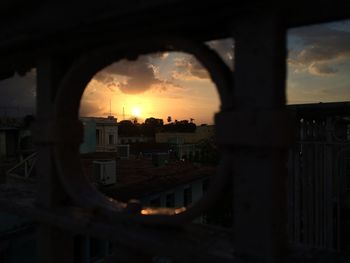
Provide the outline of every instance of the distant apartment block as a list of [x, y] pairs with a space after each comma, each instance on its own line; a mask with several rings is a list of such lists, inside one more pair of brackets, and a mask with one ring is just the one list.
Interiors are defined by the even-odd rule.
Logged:
[[192, 144], [197, 143], [203, 140], [210, 138], [214, 136], [214, 130], [215, 126], [213, 125], [205, 125], [203, 126], [197, 126], [195, 132], [160, 132], [155, 134], [155, 137], [156, 143], [163, 143], [184, 144]]
[[123, 144], [140, 143], [145, 143], [154, 142], [154, 138], [152, 137], [142, 135], [136, 136], [129, 136], [119, 135], [118, 138], [118, 144]]
[[84, 141], [81, 145], [80, 149], [81, 153], [97, 152], [112, 151], [117, 151], [118, 137], [118, 128], [117, 119], [113, 116], [108, 116], [107, 118], [101, 117], [84, 117], [80, 118], [84, 126]]

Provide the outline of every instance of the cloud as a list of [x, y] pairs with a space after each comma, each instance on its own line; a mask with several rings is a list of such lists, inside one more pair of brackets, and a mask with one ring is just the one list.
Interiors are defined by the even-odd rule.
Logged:
[[169, 54], [169, 52], [163, 52], [162, 54], [161, 52], [161, 57], [159, 57], [163, 60], [167, 58], [168, 58]]
[[207, 44], [207, 45], [216, 51], [228, 66], [233, 70], [234, 50], [234, 42], [232, 38], [227, 38], [225, 39], [213, 40], [205, 43]]
[[154, 85], [158, 85], [164, 82], [157, 78], [155, 74], [155, 69], [149, 61], [149, 56], [141, 56], [135, 61], [131, 61], [123, 60], [112, 64], [96, 74], [93, 79], [100, 82], [104, 84], [112, 91], [118, 87], [123, 93], [130, 94], [137, 94], [142, 93], [150, 89]]
[[328, 76], [336, 74], [338, 71], [339, 70], [335, 68], [328, 64], [313, 62], [315, 63], [310, 64], [308, 68], [309, 72], [314, 75], [324, 76]]
[[[187, 56], [183, 56], [179, 58], [174, 58], [175, 69], [172, 73], [172, 78], [178, 80], [209, 80], [210, 77], [208, 72], [200, 63], [194, 56], [188, 55]], [[206, 43], [209, 47], [216, 51], [226, 64], [233, 70], [234, 50], [234, 43], [232, 38], [223, 39], [210, 41]]]
[[36, 71], [32, 70], [22, 77], [16, 74], [14, 77], [0, 81], [0, 102], [1, 108], [0, 115], [4, 115], [5, 113], [8, 115], [17, 116], [21, 115], [32, 114], [35, 112], [36, 94]]
[[172, 78], [178, 80], [207, 80], [209, 79], [209, 75], [207, 70], [192, 56], [188, 55], [179, 58], [175, 58], [174, 60], [175, 68], [172, 72]]
[[100, 103], [96, 103], [96, 101], [94, 101], [84, 100], [83, 104], [81, 105], [79, 115], [82, 116], [96, 116], [100, 115], [101, 116], [106, 114], [102, 114], [107, 110], [107, 107], [104, 105]]
[[[171, 71], [170, 78], [166, 79], [161, 79], [158, 66], [156, 65], [161, 61], [167, 61], [170, 57], [168, 52], [159, 52], [157, 53], [141, 56], [135, 61], [122, 60], [112, 64], [99, 72], [94, 76], [94, 80], [101, 82], [111, 91], [116, 91], [117, 88], [124, 93], [129, 94], [139, 94], [154, 88], [161, 91], [174, 86], [179, 86], [173, 81], [180, 80], [209, 80], [209, 75], [206, 69], [191, 55], [182, 56], [173, 60], [175, 65], [175, 70]], [[233, 64], [233, 43], [232, 39], [225, 39], [206, 42], [209, 46], [218, 52], [225, 62], [232, 68]]]
[[292, 47], [289, 53], [289, 58], [288, 60], [289, 64], [295, 67], [295, 73], [300, 72], [306, 69], [310, 74], [322, 76], [330, 76], [336, 74], [339, 70], [334, 66], [339, 62], [350, 58], [350, 32], [339, 30], [335, 27], [330, 27], [326, 25], [316, 25], [318, 26], [304, 27], [290, 30], [290, 37], [300, 40], [301, 47]]

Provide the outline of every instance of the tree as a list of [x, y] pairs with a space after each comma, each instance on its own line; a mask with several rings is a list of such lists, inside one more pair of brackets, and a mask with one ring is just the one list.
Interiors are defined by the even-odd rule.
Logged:
[[167, 122], [170, 123], [172, 120], [171, 116], [168, 116], [167, 118]]
[[166, 132], [195, 132], [196, 128], [196, 125], [193, 123], [191, 123], [187, 120], [180, 120], [182, 121], [175, 120], [175, 122], [174, 123], [170, 123], [166, 125], [164, 125], [163, 130]]
[[145, 121], [145, 125], [153, 127], [159, 127], [163, 126], [163, 120], [161, 119], [156, 118], [152, 117], [148, 118]]
[[199, 162], [203, 164], [218, 165], [220, 160], [220, 153], [216, 145], [215, 144], [212, 140], [213, 139], [208, 139], [210, 140], [205, 140], [203, 141], [195, 147], [199, 150], [200, 154], [199, 158]]
[[156, 132], [160, 131], [162, 129], [163, 125], [163, 120], [158, 118], [150, 117], [151, 118], [147, 118], [141, 128], [144, 135], [150, 136], [154, 136]]
[[118, 133], [121, 135], [127, 135], [132, 136], [137, 134], [137, 128], [131, 120], [123, 120], [118, 123]]

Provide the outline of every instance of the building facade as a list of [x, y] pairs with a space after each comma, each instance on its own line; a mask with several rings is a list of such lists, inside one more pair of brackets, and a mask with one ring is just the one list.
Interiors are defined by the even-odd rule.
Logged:
[[107, 118], [99, 117], [84, 117], [80, 118], [84, 126], [84, 141], [81, 145], [80, 149], [81, 153], [97, 152], [112, 151], [117, 151], [118, 139], [118, 128], [117, 119], [113, 116], [108, 116]]

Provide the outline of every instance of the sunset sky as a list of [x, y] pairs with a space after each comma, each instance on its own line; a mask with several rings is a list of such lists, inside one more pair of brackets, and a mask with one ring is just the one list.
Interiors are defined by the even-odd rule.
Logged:
[[[123, 61], [115, 63], [96, 74], [86, 89], [81, 104], [81, 116], [107, 116], [110, 112], [119, 119], [123, 120], [123, 107], [126, 120], [137, 116], [141, 121], [148, 117], [157, 117], [166, 120], [167, 116], [171, 116], [173, 120], [180, 120], [193, 118], [197, 124], [213, 122], [213, 114], [219, 109], [219, 100], [215, 87], [209, 78], [207, 72], [192, 56], [182, 53], [171, 52], [144, 56], [133, 62]], [[350, 20], [341, 22], [291, 29], [288, 33], [288, 68], [287, 91], [289, 104], [318, 102], [341, 101], [350, 101]], [[0, 115], [4, 115], [5, 107], [8, 114], [16, 110], [23, 113], [34, 112], [35, 98], [35, 69], [23, 77], [16, 76], [0, 82]], [[230, 39], [212, 41], [207, 44], [218, 51], [226, 63], [232, 68], [234, 61], [232, 49], [234, 42]]]

